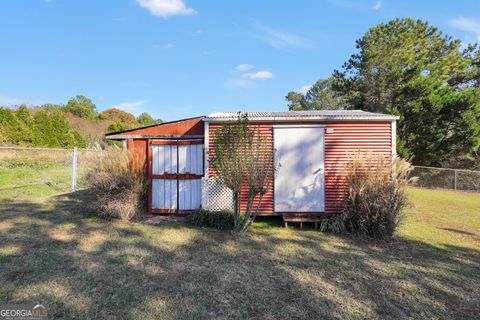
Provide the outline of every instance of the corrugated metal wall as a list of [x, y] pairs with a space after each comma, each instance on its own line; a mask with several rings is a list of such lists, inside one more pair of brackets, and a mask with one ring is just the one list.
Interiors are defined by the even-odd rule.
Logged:
[[[273, 178], [270, 183], [270, 187], [268, 191], [263, 197], [262, 201], [259, 208], [259, 214], [269, 215], [273, 214], [274, 210], [274, 199]], [[255, 130], [265, 139], [266, 147], [272, 149], [273, 147], [273, 131], [272, 124], [260, 124], [258, 125], [254, 125]], [[215, 124], [211, 123], [213, 124], [209, 124], [209, 154], [210, 160], [215, 152], [214, 147], [214, 143], [215, 131], [221, 128], [221, 124]], [[241, 197], [243, 201], [241, 201], [241, 210], [244, 211], [247, 205], [246, 201], [248, 194], [248, 189], [245, 187], [243, 187], [241, 193]], [[215, 174], [214, 170], [210, 164], [209, 173], [210, 176], [214, 176]], [[258, 196], [254, 201], [254, 207], [258, 206]], [[211, 164], [211, 161], [208, 162]]]
[[[392, 150], [391, 131], [391, 122], [337, 122], [323, 123], [328, 128], [333, 128], [333, 133], [325, 133], [325, 211], [333, 213], [342, 211], [344, 197], [347, 187], [346, 183], [347, 167], [352, 160], [356, 152], [367, 153], [374, 156], [381, 155], [391, 159]], [[269, 190], [262, 200], [259, 214], [266, 215], [270, 215], [274, 214], [274, 181], [272, 181]], [[267, 139], [269, 146], [273, 148], [273, 123], [262, 123], [254, 126], [259, 128], [261, 135]], [[209, 123], [209, 154], [210, 159], [214, 153], [214, 132], [220, 128], [222, 124], [217, 124]], [[246, 206], [246, 198], [247, 190], [244, 188], [242, 195], [243, 200], [241, 205], [243, 211]], [[209, 175], [216, 175], [210, 164]], [[309, 124], [323, 124], [320, 122], [313, 122]]]
[[129, 157], [133, 171], [137, 172], [140, 171], [144, 171], [146, 174], [146, 163], [147, 157], [148, 139], [128, 139], [128, 143]]
[[336, 123], [328, 123], [326, 128], [333, 128], [333, 133], [325, 133], [325, 206], [326, 212], [340, 212], [343, 206], [344, 196], [347, 189], [346, 178], [348, 165], [352, 160], [356, 153], [368, 153], [373, 156], [381, 155], [391, 159], [392, 152], [391, 145], [391, 122], [380, 123], [376, 122], [358, 122], [354, 123], [350, 122], [340, 122]]

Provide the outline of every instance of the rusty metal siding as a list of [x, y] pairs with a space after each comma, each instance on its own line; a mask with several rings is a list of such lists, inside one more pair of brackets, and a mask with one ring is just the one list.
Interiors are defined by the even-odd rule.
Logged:
[[[340, 121], [338, 122], [309, 122], [309, 124], [324, 124], [328, 128], [333, 128], [333, 133], [325, 133], [324, 138], [325, 147], [324, 151], [325, 175], [325, 212], [332, 213], [338, 213], [342, 210], [345, 193], [347, 190], [347, 184], [346, 179], [348, 166], [357, 152], [368, 153], [373, 156], [380, 155], [390, 159], [392, 154], [392, 136], [391, 121], [379, 122], [357, 121]], [[264, 215], [274, 215], [274, 181], [272, 181], [269, 190], [262, 200], [259, 214]], [[253, 125], [259, 128], [260, 132], [267, 140], [270, 146], [273, 148], [273, 123], [259, 123]], [[209, 154], [210, 160], [214, 152], [214, 132], [220, 128], [221, 124], [213, 123], [209, 123]], [[241, 208], [244, 210], [246, 206], [246, 197], [247, 191], [244, 187], [242, 194]], [[306, 122], [282, 123], [282, 125], [293, 124], [291, 125], [306, 124]], [[211, 161], [209, 161], [210, 165], [209, 171], [211, 176], [216, 174], [211, 167]]]
[[391, 121], [386, 122], [347, 122], [327, 123], [327, 128], [332, 128], [334, 133], [325, 133], [325, 208], [326, 212], [338, 213], [342, 210], [345, 193], [348, 187], [346, 179], [348, 167], [356, 153], [368, 153], [373, 156], [380, 155], [390, 159], [392, 154]]
[[170, 135], [180, 136], [199, 135], [203, 135], [204, 124], [201, 117], [197, 118], [181, 120], [169, 123], [165, 123], [137, 129], [129, 130], [122, 134], [126, 136], [129, 135], [133, 136], [138, 135], [163, 135], [161, 134]]
[[129, 152], [129, 158], [131, 165], [131, 170], [135, 172], [144, 171], [146, 175], [146, 167], [147, 153], [148, 141], [145, 139], [128, 139], [127, 145]]
[[[261, 204], [260, 202], [259, 213], [261, 215], [272, 215], [274, 211], [274, 200], [273, 177], [271, 182], [270, 180], [270, 187], [267, 192], [263, 197]], [[212, 163], [211, 159], [215, 153], [214, 144], [215, 135], [215, 131], [221, 128], [221, 124], [210, 123], [209, 126], [209, 155], [208, 155], [210, 159], [208, 163], [210, 164], [209, 173], [210, 176], [215, 176], [216, 174], [214, 170], [211, 165]], [[258, 124], [252, 125], [266, 141], [266, 147], [271, 149], [273, 146], [273, 129], [272, 124]], [[241, 191], [241, 201], [240, 205], [242, 211], [245, 211], [247, 203], [248, 189], [245, 185]], [[254, 209], [258, 204], [259, 196], [254, 199]]]
[[[182, 213], [198, 207], [201, 199], [201, 184], [200, 180], [203, 175], [203, 145], [204, 124], [201, 117], [190, 119], [186, 119], [123, 132], [122, 135], [129, 141], [127, 142], [132, 171], [144, 171], [148, 185], [148, 201], [147, 205], [150, 212], [167, 213]], [[161, 177], [164, 171], [160, 171], [158, 161], [152, 164], [152, 145], [161, 144], [157, 139], [146, 136], [156, 136], [158, 135], [175, 136], [174, 139], [165, 140], [166, 144], [171, 144], [178, 145], [182, 157], [184, 157], [185, 163], [181, 172], [172, 173], [172, 175], [179, 175], [180, 182], [172, 182], [170, 177]], [[170, 190], [179, 190], [180, 197], [174, 199], [179, 201], [179, 206], [173, 200], [172, 196], [167, 197], [171, 203], [166, 205], [164, 196], [162, 201], [157, 194]], [[157, 209], [162, 207], [179, 207], [175, 209]], [[199, 136], [193, 140], [192, 136]], [[195, 150], [195, 152], [191, 152], [190, 148]], [[191, 144], [194, 146], [186, 147]]]
[[193, 118], [195, 119], [180, 120], [176, 122], [161, 124], [144, 128], [140, 128], [124, 133], [127, 138], [128, 142], [129, 157], [131, 162], [133, 171], [144, 171], [147, 175], [147, 164], [148, 166], [147, 155], [148, 143], [152, 139], [142, 138], [132, 138], [138, 135], [160, 135], [164, 134], [169, 135], [176, 135], [178, 139], [182, 139], [182, 135], [188, 136], [193, 135], [203, 135], [204, 125], [202, 118]]

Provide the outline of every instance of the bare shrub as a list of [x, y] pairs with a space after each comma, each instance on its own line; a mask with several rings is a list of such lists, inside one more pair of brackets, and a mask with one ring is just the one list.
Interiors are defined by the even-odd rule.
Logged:
[[128, 152], [115, 147], [112, 147], [107, 150], [98, 154], [98, 159], [92, 163], [85, 176], [85, 182], [87, 186], [92, 192], [95, 197], [95, 201], [92, 205], [94, 209], [98, 211], [100, 215], [108, 219], [116, 218], [127, 221], [130, 221], [143, 213], [147, 194], [147, 184], [143, 172], [133, 172], [130, 167]]
[[[232, 232], [235, 236], [240, 236], [244, 235], [253, 222], [258, 213], [262, 199], [271, 184], [276, 167], [274, 162], [273, 151], [268, 145], [267, 141], [261, 135], [257, 127], [250, 126], [247, 114], [238, 113], [238, 118], [236, 122], [228, 123], [224, 123], [222, 127], [212, 137], [215, 152], [212, 156], [212, 164], [215, 171], [219, 176], [223, 182], [233, 193], [234, 207], [233, 220], [234, 220]], [[247, 189], [246, 208], [244, 213], [241, 212], [241, 194], [242, 188]]]
[[387, 159], [379, 157], [359, 157], [355, 158], [350, 166], [348, 179], [349, 187], [344, 206], [342, 217], [348, 231], [354, 234], [380, 239], [387, 238], [393, 236], [403, 217], [403, 210], [408, 204], [405, 188], [414, 179], [409, 179], [408, 175], [411, 170], [411, 165], [405, 160], [396, 157], [392, 163]]

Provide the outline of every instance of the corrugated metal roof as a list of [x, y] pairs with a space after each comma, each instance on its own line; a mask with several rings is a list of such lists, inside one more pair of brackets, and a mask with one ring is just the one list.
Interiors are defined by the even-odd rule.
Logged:
[[[313, 111], [290, 111], [268, 112], [247, 112], [248, 120], [255, 121], [300, 121], [323, 120], [398, 120], [399, 117], [393, 115], [369, 112], [358, 110], [315, 110]], [[238, 112], [217, 112], [211, 114], [204, 118], [204, 121], [210, 122], [221, 121], [234, 121], [238, 116]]]

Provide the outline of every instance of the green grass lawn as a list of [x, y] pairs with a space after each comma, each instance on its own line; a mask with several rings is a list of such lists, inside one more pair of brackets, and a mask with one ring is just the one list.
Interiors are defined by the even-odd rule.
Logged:
[[260, 220], [243, 239], [235, 239], [227, 232], [195, 227], [179, 222], [168, 222], [156, 227], [140, 223], [127, 224], [106, 222], [91, 215], [84, 207], [89, 198], [82, 194], [33, 197], [29, 200], [0, 197], [0, 301], [27, 301], [45, 304], [52, 318], [96, 319], [101, 318], [117, 319], [226, 318], [290, 319], [294, 318], [359, 319], [477, 319], [480, 315], [480, 194], [410, 189], [409, 195], [413, 204], [396, 240], [384, 244], [314, 231], [280, 227], [278, 221]]
[[26, 165], [10, 166], [8, 161], [0, 161], [0, 201], [27, 199], [49, 196], [62, 193], [69, 192], [71, 187], [71, 167], [69, 164], [61, 163], [43, 162], [44, 166], [39, 167], [34, 164], [31, 166]]

